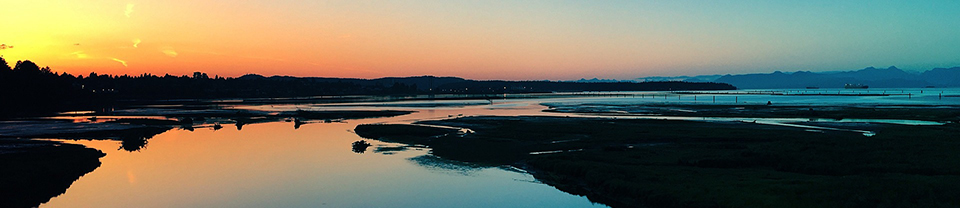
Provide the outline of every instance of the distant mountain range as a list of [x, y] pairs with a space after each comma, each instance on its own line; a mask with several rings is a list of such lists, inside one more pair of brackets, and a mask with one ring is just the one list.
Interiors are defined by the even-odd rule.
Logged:
[[802, 71], [787, 73], [778, 71], [767, 74], [724, 75], [713, 81], [727, 83], [746, 89], [769, 88], [803, 88], [808, 87], [831, 88], [840, 88], [847, 84], [858, 84], [865, 85], [875, 88], [890, 88], [923, 87], [931, 86], [938, 87], [960, 87], [960, 67], [946, 68], [938, 68], [919, 73], [908, 72], [893, 66], [886, 68], [878, 68], [870, 67], [854, 71], [832, 72], [816, 72]]
[[664, 76], [644, 77], [631, 80], [600, 79], [596, 78], [590, 79], [581, 79], [573, 82], [586, 82], [590, 83], [603, 82], [638, 82], [661, 81], [710, 82], [727, 83], [742, 89], [804, 88], [808, 87], [829, 88], [842, 88], [846, 84], [855, 84], [866, 85], [872, 88], [896, 88], [919, 87], [960, 87], [960, 67], [946, 68], [937, 68], [922, 72], [915, 72], [905, 71], [894, 66], [886, 68], [878, 68], [870, 67], [858, 70], [848, 71], [816, 72], [805, 71], [789, 72], [778, 71], [764, 74], [711, 75], [666, 77]]

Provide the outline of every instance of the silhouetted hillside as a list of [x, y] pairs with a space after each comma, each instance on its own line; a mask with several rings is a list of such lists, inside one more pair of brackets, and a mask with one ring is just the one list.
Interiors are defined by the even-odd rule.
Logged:
[[924, 72], [920, 75], [923, 79], [935, 84], [939, 85], [948, 86], [960, 86], [960, 67], [954, 67], [950, 68], [937, 68]]
[[733, 85], [718, 83], [700, 83], [676, 81], [656, 82], [596, 82], [592, 83], [580, 82], [563, 82], [541, 81], [468, 81], [445, 84], [439, 87], [440, 92], [449, 93], [523, 93], [546, 92], [563, 92], [586, 91], [657, 91], [680, 90], [732, 90], [736, 89]]

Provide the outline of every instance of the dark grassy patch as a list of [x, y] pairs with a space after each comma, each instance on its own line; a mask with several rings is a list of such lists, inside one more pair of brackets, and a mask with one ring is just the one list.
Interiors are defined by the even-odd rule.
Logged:
[[[802, 129], [737, 122], [724, 123], [687, 121], [541, 117], [467, 117], [448, 120], [423, 122], [430, 124], [464, 127], [476, 130], [475, 135], [438, 137], [428, 140], [404, 139], [431, 146], [435, 155], [450, 159], [491, 164], [519, 164], [532, 172], [538, 179], [571, 193], [586, 195], [592, 200], [618, 207], [650, 206], [655, 207], [869, 207], [888, 206], [953, 207], [960, 206], [960, 185], [960, 154], [960, 128], [954, 124], [933, 126], [874, 125], [878, 135], [871, 137], [851, 132], [809, 132]], [[530, 155], [529, 151], [581, 150], [563, 153]], [[403, 132], [411, 126], [393, 125], [390, 132]], [[395, 138], [382, 130], [376, 138]], [[357, 127], [357, 132], [362, 135], [367, 129]], [[364, 128], [376, 129], [377, 125]]]
[[365, 138], [385, 140], [411, 144], [426, 144], [436, 137], [457, 132], [455, 131], [457, 130], [432, 127], [400, 124], [363, 124], [356, 127], [355, 132], [360, 136]]

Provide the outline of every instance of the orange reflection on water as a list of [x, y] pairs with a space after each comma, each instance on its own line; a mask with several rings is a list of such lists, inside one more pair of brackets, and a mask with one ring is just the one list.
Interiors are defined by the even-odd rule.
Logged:
[[98, 149], [107, 153], [100, 167], [77, 180], [63, 195], [54, 198], [41, 207], [321, 207], [348, 207], [497, 206], [518, 205], [595, 206], [584, 198], [567, 194], [543, 184], [524, 182], [535, 180], [529, 175], [492, 168], [463, 173], [458, 171], [450, 172], [420, 166], [409, 159], [427, 154], [427, 150], [415, 148], [393, 154], [375, 153], [374, 148], [400, 145], [368, 140], [373, 146], [364, 155], [351, 152], [351, 143], [362, 139], [351, 131], [359, 123], [400, 122], [430, 118], [444, 118], [448, 115], [513, 114], [520, 112], [539, 112], [540, 106], [528, 106], [520, 109], [493, 110], [486, 107], [451, 108], [428, 110], [398, 117], [351, 120], [344, 123], [309, 123], [295, 130], [293, 122], [277, 122], [244, 125], [242, 132], [229, 126], [219, 130], [204, 128], [191, 131], [177, 129], [166, 132], [149, 139], [145, 148], [132, 152], [117, 149], [120, 142], [107, 140], [87, 141], [67, 141]]
[[[360, 139], [354, 134], [343, 130], [351, 127], [335, 128], [302, 128], [295, 131], [290, 123], [269, 123], [245, 126], [243, 131], [227, 128], [216, 131], [208, 129], [199, 129], [193, 132], [182, 130], [173, 130], [152, 138], [144, 149], [134, 152], [117, 151], [118, 142], [109, 141], [80, 141], [76, 142], [104, 151], [108, 155], [101, 159], [101, 167], [79, 180], [61, 197], [56, 198], [44, 206], [58, 206], [62, 200], [68, 207], [75, 204], [106, 205], [117, 202], [113, 196], [122, 196], [129, 201], [155, 201], [159, 198], [175, 199], [164, 205], [174, 207], [196, 203], [237, 201], [236, 195], [247, 195], [242, 192], [304, 185], [298, 183], [299, 179], [310, 177], [322, 177], [339, 168], [372, 168], [371, 164], [379, 161], [375, 160], [364, 161], [365, 166], [352, 166], [358, 157], [366, 156], [352, 153], [348, 145], [344, 145], [344, 139]], [[314, 125], [349, 125], [353, 124], [331, 123]], [[390, 166], [389, 162], [384, 161], [378, 166]], [[120, 207], [133, 204], [114, 204]], [[125, 175], [114, 175], [121, 172]]]

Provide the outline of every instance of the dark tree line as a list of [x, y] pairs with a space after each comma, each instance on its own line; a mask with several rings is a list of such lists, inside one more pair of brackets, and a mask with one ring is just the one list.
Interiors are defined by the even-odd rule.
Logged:
[[339, 80], [335, 79], [319, 80], [304, 78], [280, 77], [265, 78], [258, 75], [250, 75], [237, 78], [212, 77], [198, 71], [191, 76], [183, 76], [143, 74], [135, 76], [125, 75], [101, 75], [93, 72], [85, 76], [54, 72], [48, 67], [40, 67], [32, 61], [18, 61], [12, 67], [0, 56], [0, 117], [32, 114], [38, 112], [50, 112], [71, 109], [87, 109], [105, 106], [120, 100], [201, 99], [228, 98], [297, 97], [324, 95], [358, 95], [411, 94], [419, 92], [416, 86], [397, 82], [389, 84], [377, 83], [366, 85], [350, 79]]
[[446, 84], [439, 89], [441, 92], [460, 93], [535, 93], [558, 92], [602, 91], [662, 91], [685, 90], [733, 90], [737, 88], [729, 84], [717, 83], [703, 83], [676, 81], [642, 82], [602, 82], [598, 83], [576, 82], [531, 81], [471, 81]]
[[58, 74], [51, 71], [49, 67], [45, 67], [41, 68], [31, 61], [19, 61], [11, 68], [4, 59], [0, 56], [0, 115], [13, 114], [17, 114], [40, 111], [54, 106], [67, 105], [82, 98], [89, 97], [90, 93], [86, 93], [76, 86], [76, 77], [66, 74]]
[[640, 91], [663, 90], [717, 90], [736, 89], [729, 84], [713, 83], [665, 82], [624, 83], [591, 83], [536, 81], [478, 81], [452, 77], [435, 77], [431, 76], [367, 79], [339, 78], [308, 78], [281, 76], [266, 77], [252, 74], [235, 78], [211, 77], [201, 72], [181, 76], [144, 74], [134, 76], [126, 75], [101, 75], [93, 72], [85, 76], [54, 72], [48, 67], [40, 67], [32, 61], [19, 61], [12, 67], [0, 56], [0, 117], [33, 114], [37, 112], [51, 112], [82, 109], [97, 109], [124, 100], [205, 99], [300, 97], [328, 95], [399, 95], [449, 93], [469, 94], [551, 92], [558, 91]]

